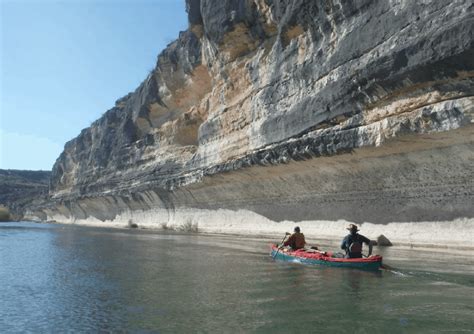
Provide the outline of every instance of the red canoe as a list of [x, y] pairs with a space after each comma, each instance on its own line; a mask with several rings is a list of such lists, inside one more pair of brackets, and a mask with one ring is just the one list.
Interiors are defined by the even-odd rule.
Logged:
[[310, 249], [308, 250], [300, 249], [302, 250], [291, 251], [284, 249], [278, 249], [277, 246], [272, 244], [271, 247], [271, 255], [274, 259], [293, 262], [299, 262], [307, 264], [315, 264], [340, 267], [357, 268], [371, 270], [378, 270], [382, 265], [382, 256], [374, 255], [367, 258], [354, 258], [350, 259], [338, 257], [334, 257], [334, 252], [324, 252]]

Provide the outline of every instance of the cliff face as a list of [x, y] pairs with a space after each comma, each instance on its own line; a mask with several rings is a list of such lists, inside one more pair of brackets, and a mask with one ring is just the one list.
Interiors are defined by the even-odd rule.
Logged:
[[121, 221], [134, 217], [155, 224], [174, 224], [184, 212], [184, 220], [204, 227], [215, 212], [228, 212], [226, 220], [237, 229], [246, 229], [244, 222], [310, 221], [337, 220], [378, 223], [454, 220], [463, 218], [471, 229], [474, 216], [472, 175], [474, 171], [473, 127], [474, 99], [474, 5], [464, 1], [398, 1], [222, 0], [186, 0], [190, 28], [159, 55], [155, 69], [135, 91], [117, 101], [115, 106], [65, 146], [53, 169], [52, 180], [53, 203], [44, 212], [63, 221]]

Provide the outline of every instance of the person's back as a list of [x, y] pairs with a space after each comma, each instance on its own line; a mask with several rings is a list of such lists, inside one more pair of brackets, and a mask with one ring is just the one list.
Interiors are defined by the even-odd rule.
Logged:
[[289, 238], [284, 242], [284, 246], [289, 246], [293, 249], [295, 250], [304, 248], [306, 243], [305, 240], [304, 234], [300, 232], [300, 231], [299, 227], [295, 227], [293, 235], [292, 233]]
[[371, 252], [371, 243], [369, 239], [364, 236], [357, 233], [358, 229], [356, 225], [350, 224], [348, 228], [347, 228], [351, 233], [346, 236], [343, 240], [341, 246], [346, 252], [346, 257], [351, 258], [362, 258], [362, 244], [365, 243], [369, 246], [369, 256]]

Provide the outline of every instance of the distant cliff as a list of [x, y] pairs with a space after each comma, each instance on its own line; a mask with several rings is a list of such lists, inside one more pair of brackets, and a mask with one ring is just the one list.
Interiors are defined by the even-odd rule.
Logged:
[[[474, 5], [467, 1], [392, 1], [186, 0], [190, 27], [159, 55], [155, 69], [135, 91], [118, 100], [114, 107], [68, 143], [53, 168], [51, 194], [53, 199], [47, 207], [40, 207], [35, 211], [62, 222], [123, 223], [131, 219], [149, 227], [193, 224], [203, 230], [239, 232], [278, 230], [278, 222], [308, 222], [307, 227], [333, 235], [344, 223], [331, 225], [341, 220], [371, 224], [389, 224], [401, 240], [421, 239], [408, 224], [419, 222], [462, 222], [461, 229], [472, 229], [474, 214], [474, 140], [473, 132], [474, 94]], [[458, 231], [458, 225], [443, 223], [445, 227]]]
[[33, 205], [42, 199], [47, 199], [49, 187], [49, 182], [51, 175], [51, 171], [37, 171], [15, 170], [0, 170], [0, 206], [6, 208], [10, 214], [12, 220], [15, 219], [17, 220], [22, 218], [26, 207]]

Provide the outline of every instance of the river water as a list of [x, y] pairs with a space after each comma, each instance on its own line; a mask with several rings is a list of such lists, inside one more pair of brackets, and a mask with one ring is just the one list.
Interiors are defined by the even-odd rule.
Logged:
[[[275, 333], [384, 333], [474, 332], [474, 268], [472, 258], [461, 253], [449, 257], [445, 253], [412, 249], [390, 248], [376, 250], [393, 269], [375, 273], [349, 269], [309, 266], [293, 263], [276, 262], [269, 257], [268, 240], [223, 236], [216, 236], [26, 223], [0, 223], [0, 333], [126, 332], [137, 333], [227, 333], [240, 332]], [[325, 247], [336, 249], [335, 243]]]

